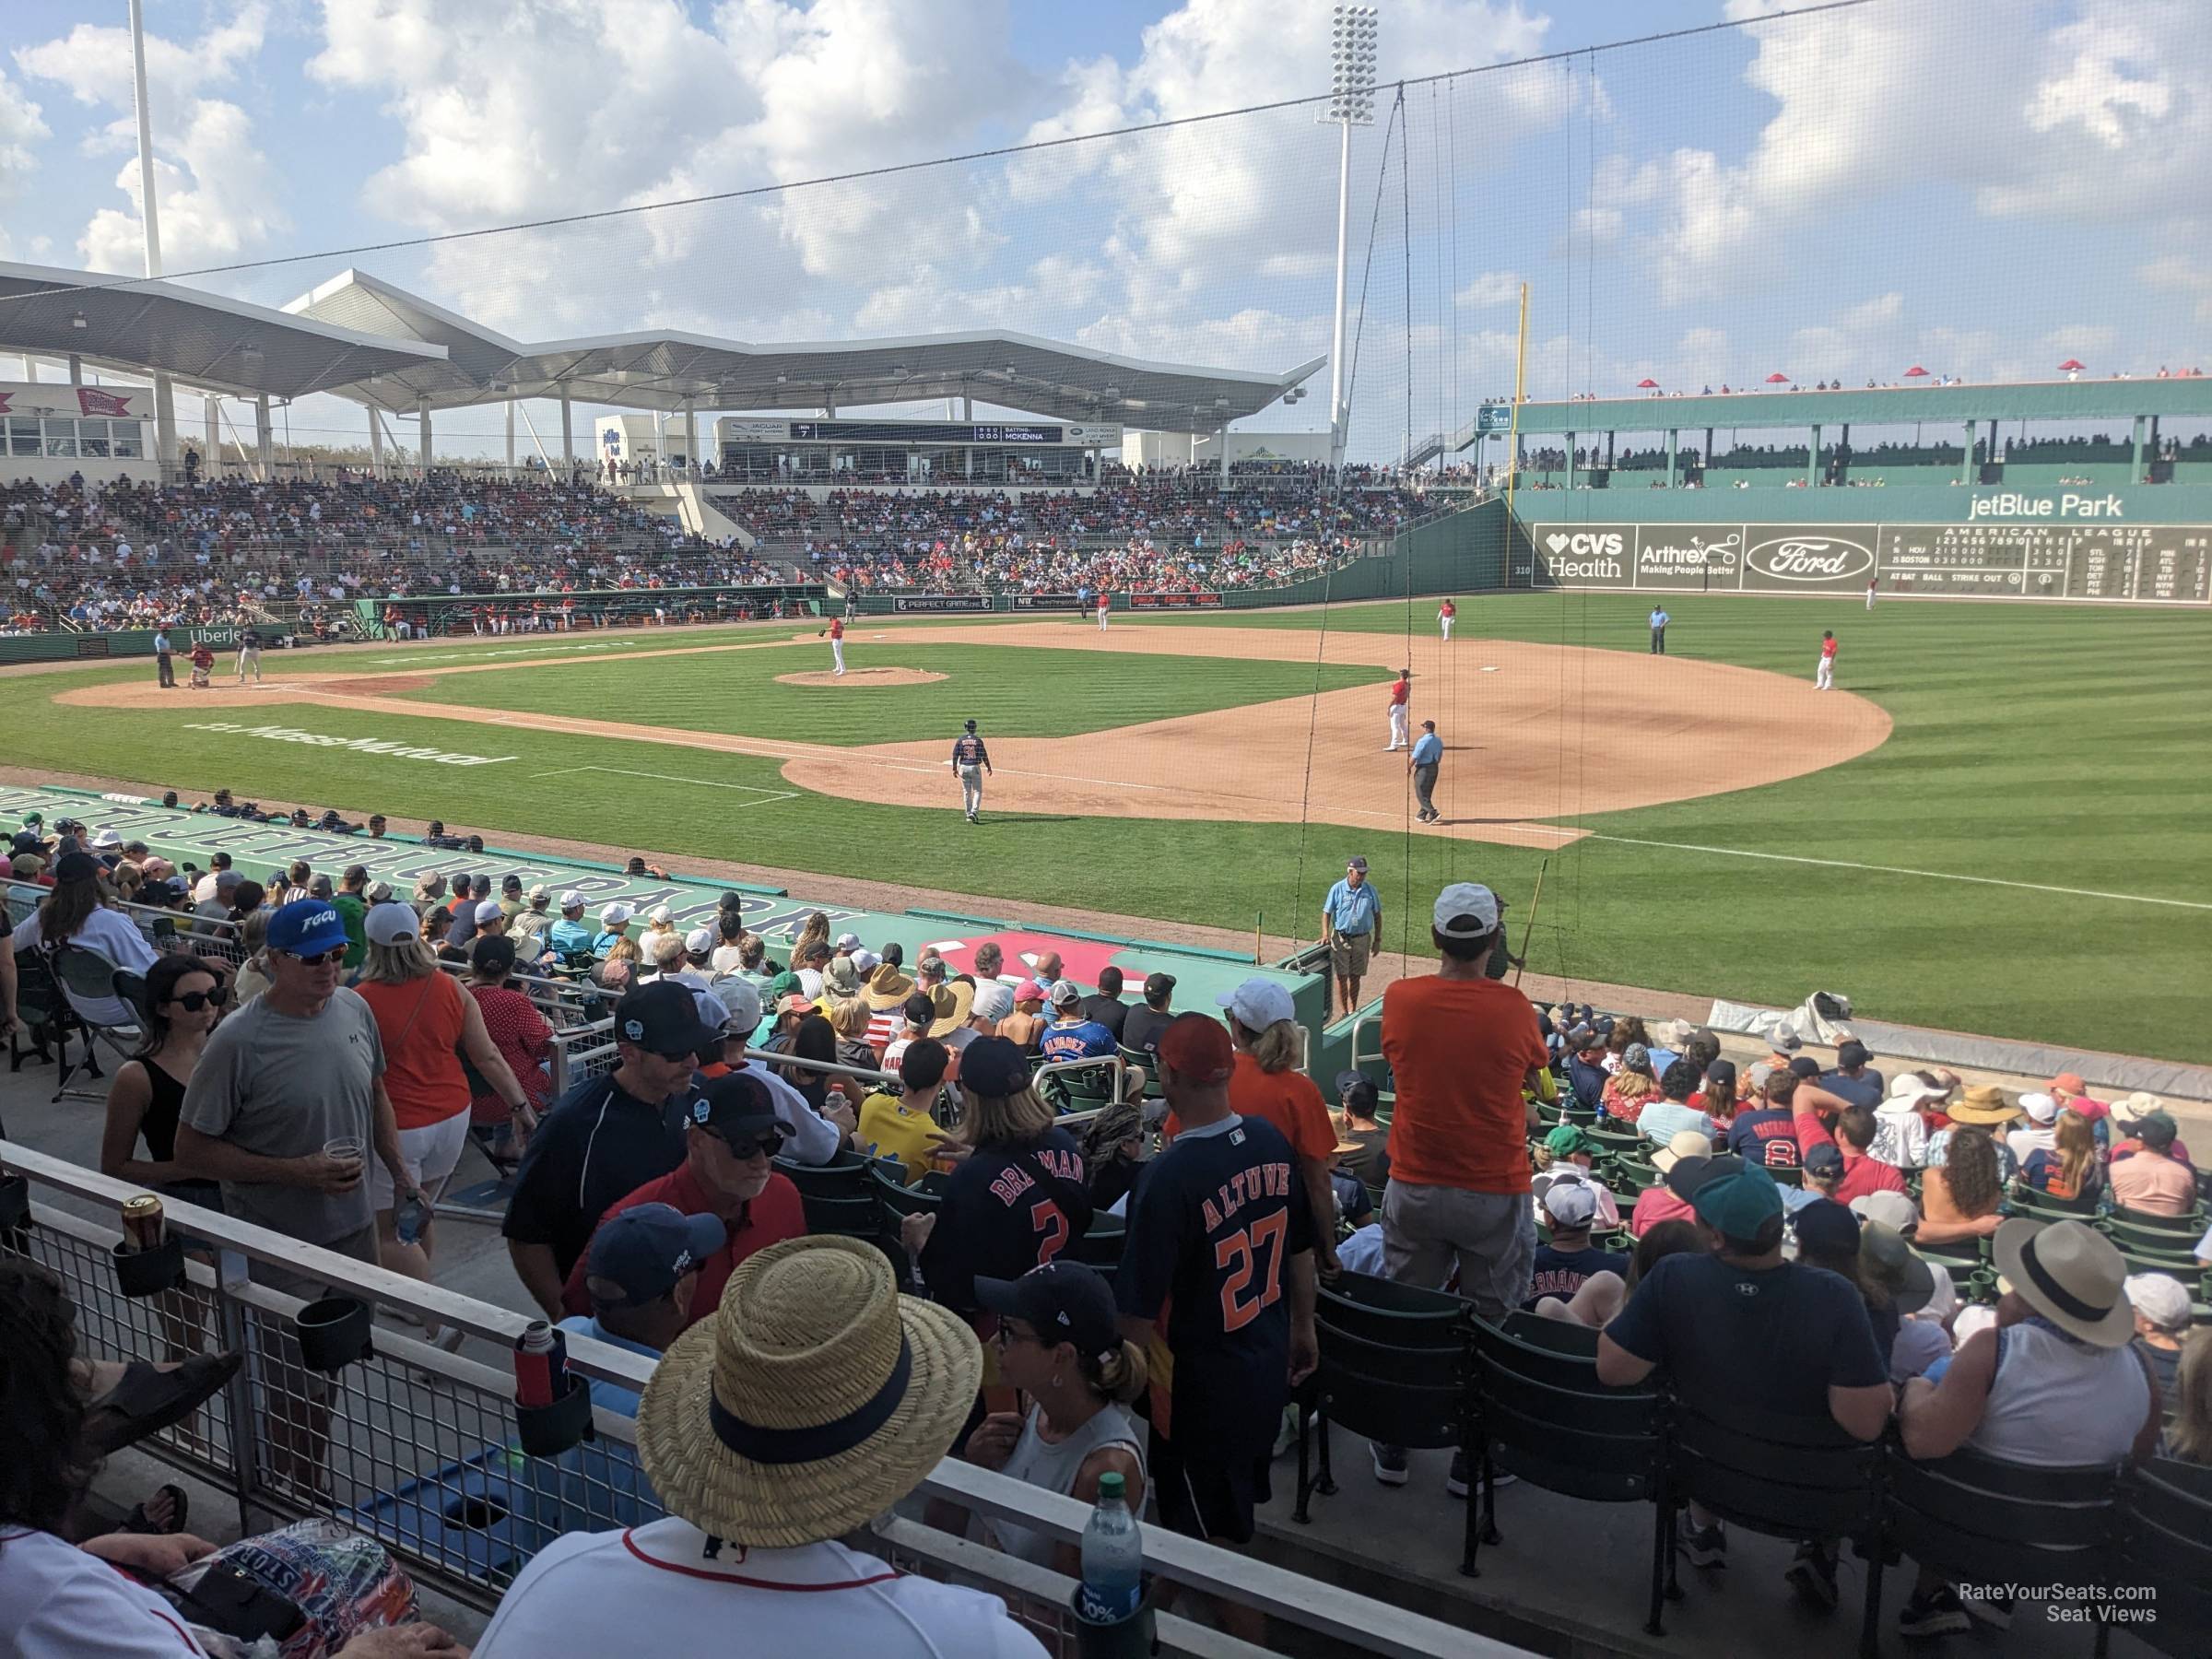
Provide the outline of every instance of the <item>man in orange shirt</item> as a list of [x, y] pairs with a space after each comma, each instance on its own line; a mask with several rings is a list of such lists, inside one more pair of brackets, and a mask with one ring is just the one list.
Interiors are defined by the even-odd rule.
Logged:
[[[1383, 993], [1382, 1049], [1397, 1091], [1390, 1144], [1392, 1166], [1383, 1205], [1384, 1272], [1394, 1280], [1433, 1288], [1444, 1285], [1456, 1266], [1458, 1289], [1488, 1322], [1500, 1322], [1529, 1294], [1536, 1247], [1526, 1140], [1537, 1119], [1523, 1090], [1535, 1088], [1549, 1060], [1535, 1010], [1519, 990], [1487, 976], [1486, 964], [1502, 924], [1496, 898], [1486, 887], [1463, 882], [1445, 887], [1433, 906], [1431, 937], [1441, 957], [1438, 974], [1397, 981]], [[1407, 1478], [1405, 1449], [1376, 1442], [1371, 1451], [1377, 1480], [1397, 1486]], [[1453, 1496], [1466, 1495], [1465, 1454], [1454, 1458], [1446, 1489]]]

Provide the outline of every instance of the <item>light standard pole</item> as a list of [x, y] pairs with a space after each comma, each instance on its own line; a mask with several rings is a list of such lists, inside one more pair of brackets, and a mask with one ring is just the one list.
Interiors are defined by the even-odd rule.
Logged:
[[[133, 86], [139, 162], [145, 276], [156, 279], [162, 275], [154, 158], [151, 151], [151, 117], [147, 88], [142, 0], [129, 0], [128, 18], [133, 54]], [[156, 417], [156, 455], [159, 467], [173, 467], [178, 460], [175, 424], [173, 382], [166, 371], [157, 371], [153, 378]]]
[[1378, 13], [1373, 6], [1338, 6], [1334, 8], [1331, 47], [1333, 75], [1331, 98], [1316, 119], [1340, 126], [1339, 183], [1337, 203], [1335, 304], [1331, 367], [1331, 470], [1342, 468], [1347, 427], [1345, 369], [1347, 299], [1348, 196], [1352, 126], [1372, 124], [1377, 73]]

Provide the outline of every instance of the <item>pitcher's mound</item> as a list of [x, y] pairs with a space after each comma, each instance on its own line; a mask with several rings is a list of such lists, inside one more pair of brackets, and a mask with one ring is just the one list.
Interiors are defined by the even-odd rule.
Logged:
[[792, 673], [775, 677], [777, 683], [807, 687], [848, 687], [862, 686], [873, 688], [912, 686], [944, 680], [947, 677], [940, 673], [891, 666], [880, 667], [854, 667], [841, 677], [830, 671]]

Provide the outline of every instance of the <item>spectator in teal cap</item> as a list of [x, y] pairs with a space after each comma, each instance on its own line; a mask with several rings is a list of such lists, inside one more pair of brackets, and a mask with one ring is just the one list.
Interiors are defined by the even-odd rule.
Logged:
[[[1615, 1386], [1636, 1385], [1663, 1369], [1682, 1408], [1725, 1426], [1747, 1406], [1764, 1413], [1832, 1422], [1861, 1441], [1879, 1437], [1895, 1403], [1886, 1359], [1876, 1341], [1865, 1301], [1855, 1288], [1833, 1272], [1782, 1259], [1784, 1209], [1781, 1190], [1763, 1167], [1723, 1155], [1701, 1161], [1683, 1158], [1669, 1181], [1688, 1202], [1712, 1250], [1665, 1256], [1641, 1280], [1626, 1307], [1600, 1335], [1596, 1367], [1599, 1382]], [[1802, 1598], [1820, 1608], [1837, 1605], [1833, 1546], [1804, 1543], [1786, 1577]], [[1692, 1502], [1681, 1524], [1679, 1547], [1693, 1566], [1719, 1566], [1726, 1562], [1726, 1537], [1721, 1524]]]

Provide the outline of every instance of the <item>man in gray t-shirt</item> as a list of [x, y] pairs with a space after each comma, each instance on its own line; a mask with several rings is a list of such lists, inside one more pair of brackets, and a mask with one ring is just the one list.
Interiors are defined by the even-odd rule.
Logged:
[[[181, 1110], [175, 1159], [195, 1175], [220, 1180], [227, 1211], [244, 1220], [374, 1265], [378, 1256], [365, 1157], [341, 1157], [325, 1150], [333, 1141], [352, 1140], [392, 1171], [400, 1194], [416, 1190], [402, 1162], [394, 1114], [382, 1080], [385, 1061], [375, 1018], [364, 999], [335, 983], [348, 942], [336, 910], [328, 900], [309, 899], [280, 908], [268, 928], [269, 989], [217, 1026], [194, 1073]], [[277, 1284], [286, 1275], [262, 1266], [254, 1277]]]

